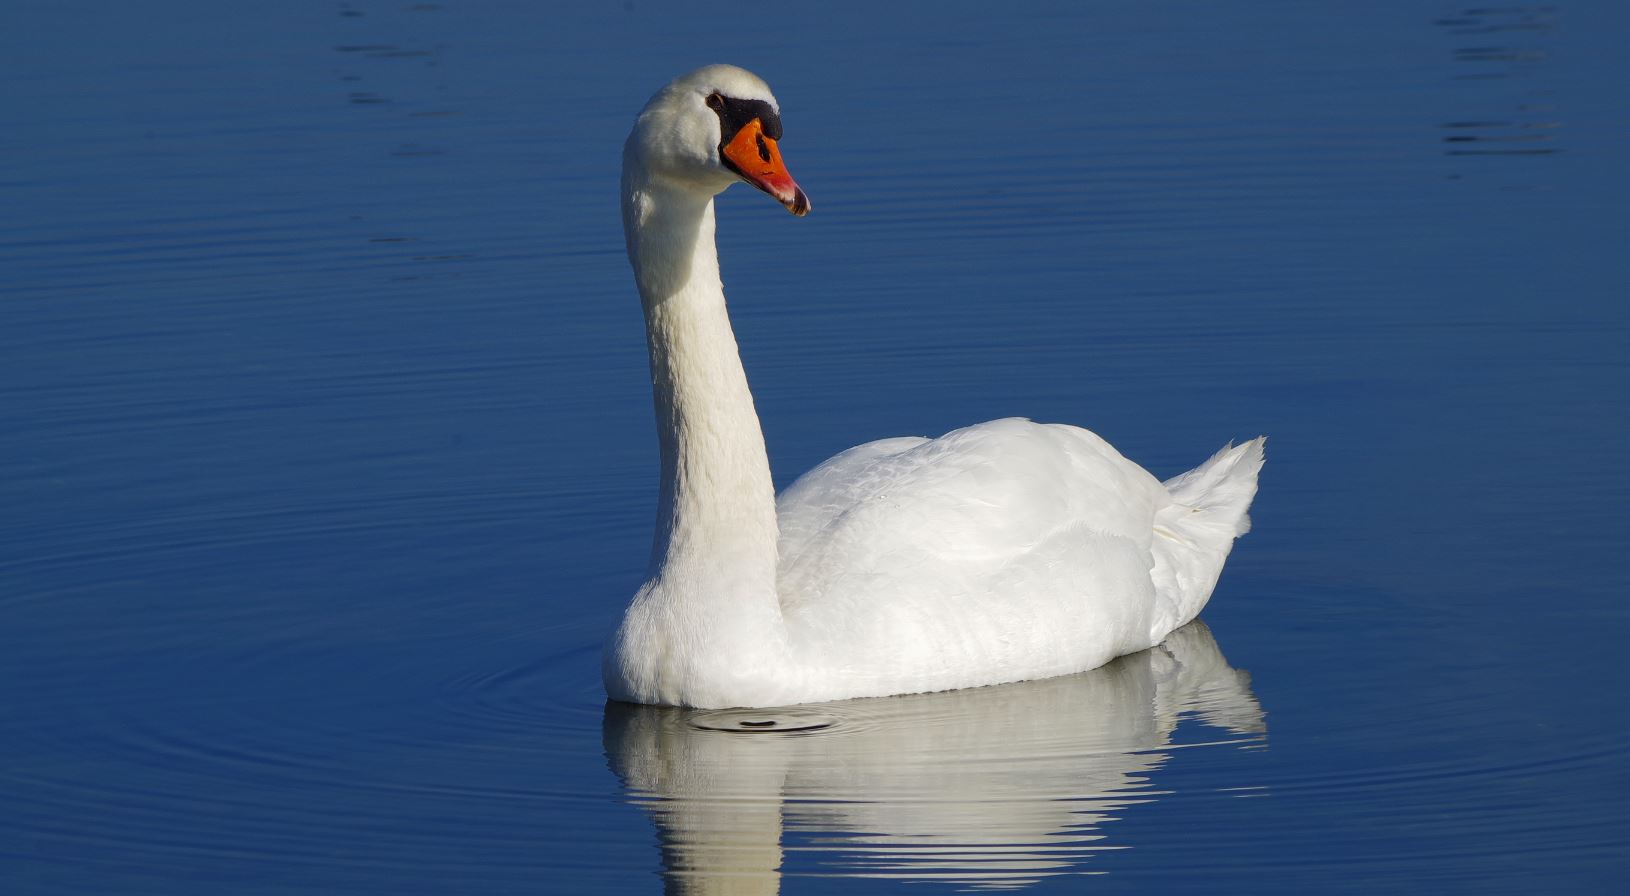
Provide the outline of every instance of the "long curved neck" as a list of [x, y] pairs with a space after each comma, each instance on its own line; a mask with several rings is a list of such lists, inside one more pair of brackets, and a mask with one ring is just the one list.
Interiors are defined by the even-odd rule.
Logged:
[[[644, 309], [661, 457], [661, 494], [652, 555], [652, 580], [689, 582], [687, 604], [700, 604], [753, 592], [778, 614], [775, 587], [777, 529], [774, 492], [763, 437], [726, 309], [714, 239], [714, 212], [711, 192], [647, 177], [635, 165], [624, 176], [623, 207], [626, 238]], [[720, 608], [721, 612], [741, 613], [740, 605]]]

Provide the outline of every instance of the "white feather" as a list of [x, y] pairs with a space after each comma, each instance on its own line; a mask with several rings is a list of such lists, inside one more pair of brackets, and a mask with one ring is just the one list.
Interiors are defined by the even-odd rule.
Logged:
[[762, 81], [736, 68], [712, 65], [674, 81], [646, 105], [625, 148], [623, 203], [629, 251], [645, 309], [664, 482], [650, 574], [604, 655], [605, 686], [617, 699], [704, 707], [757, 706], [952, 689], [1077, 672], [1154, 645], [1204, 607], [1254, 494], [1263, 439], [1225, 450], [1200, 467], [1163, 485], [1087, 429], [1014, 418], [981, 423], [939, 437], [886, 439], [845, 451], [802, 476], [777, 499], [773, 494], [764, 443], [726, 312], [714, 242], [713, 196], [736, 180], [718, 161], [719, 122], [703, 100], [711, 92], [775, 103]]

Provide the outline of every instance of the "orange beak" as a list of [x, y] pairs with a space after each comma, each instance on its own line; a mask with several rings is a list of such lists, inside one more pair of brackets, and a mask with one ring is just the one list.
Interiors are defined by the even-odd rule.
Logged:
[[783, 163], [775, 140], [764, 134], [761, 122], [756, 118], [740, 128], [735, 137], [721, 149], [725, 163], [749, 183], [777, 199], [795, 216], [803, 216], [809, 212], [811, 205], [807, 197], [787, 171]]

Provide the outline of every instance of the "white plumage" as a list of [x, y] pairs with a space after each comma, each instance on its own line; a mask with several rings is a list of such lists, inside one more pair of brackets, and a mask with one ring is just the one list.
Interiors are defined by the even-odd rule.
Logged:
[[709, 66], [674, 81], [646, 105], [624, 150], [623, 205], [628, 247], [645, 309], [662, 464], [662, 491], [650, 578], [636, 595], [604, 656], [605, 687], [616, 699], [704, 707], [761, 706], [952, 689], [1077, 672], [1153, 645], [1196, 616], [1209, 597], [1255, 492], [1264, 439], [1225, 449], [1200, 467], [1163, 485], [1087, 429], [1012, 418], [969, 426], [936, 439], [894, 438], [857, 446], [815, 467], [775, 498], [762, 436], [726, 312], [714, 242], [713, 196], [739, 179], [754, 184], [802, 215], [809, 202], [785, 174], [774, 139], [734, 141], [739, 100], [778, 117], [779, 108], [763, 81], [734, 66]]

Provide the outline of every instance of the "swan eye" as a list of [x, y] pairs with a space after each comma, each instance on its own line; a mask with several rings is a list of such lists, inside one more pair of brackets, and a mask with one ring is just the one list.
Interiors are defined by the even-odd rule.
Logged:
[[[747, 125], [755, 120], [759, 122], [765, 137], [771, 140], [779, 140], [781, 136], [781, 122], [776, 110], [767, 102], [760, 100], [746, 100], [727, 97], [717, 92], [705, 96], [704, 102], [719, 118], [721, 129], [721, 146], [726, 145]], [[758, 151], [768, 161], [767, 149], [761, 145]]]

